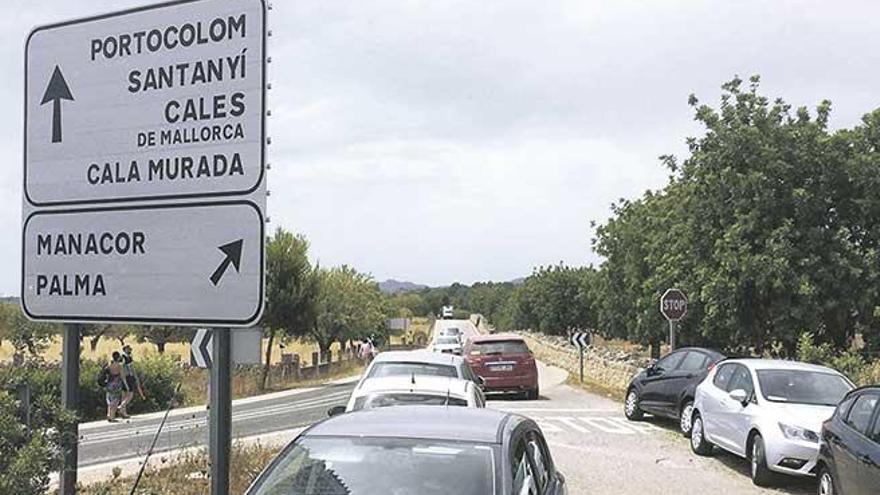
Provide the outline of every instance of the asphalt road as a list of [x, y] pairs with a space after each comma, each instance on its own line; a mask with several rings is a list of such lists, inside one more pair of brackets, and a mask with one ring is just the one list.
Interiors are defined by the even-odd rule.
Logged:
[[531, 417], [541, 426], [558, 469], [565, 475], [572, 494], [633, 495], [704, 495], [708, 493], [737, 494], [815, 494], [813, 481], [784, 478], [776, 489], [762, 489], [754, 486], [749, 478], [747, 461], [720, 452], [713, 458], [702, 458], [692, 454], [688, 441], [677, 431], [675, 422], [651, 419], [639, 422], [630, 422], [623, 416], [622, 403], [565, 384], [566, 372], [557, 368], [540, 365], [541, 398], [536, 401], [490, 399], [488, 407], [512, 411]]
[[[687, 440], [678, 433], [674, 422], [664, 420], [626, 421], [620, 403], [566, 384], [567, 373], [562, 370], [539, 364], [542, 397], [536, 401], [526, 401], [490, 396], [489, 407], [516, 412], [534, 418], [544, 431], [554, 460], [559, 470], [565, 474], [572, 494], [702, 495], [706, 493], [741, 494], [789, 494], [802, 495], [814, 493], [813, 481], [783, 478], [778, 489], [763, 489], [753, 486], [748, 476], [748, 462], [720, 452], [713, 458], [700, 458], [691, 453]], [[233, 406], [233, 434], [238, 439], [277, 432], [292, 437], [290, 430], [306, 426], [326, 417], [326, 410], [334, 405], [344, 405], [354, 385], [350, 382], [311, 389], [280, 393], [237, 401]], [[81, 426], [80, 466], [104, 470], [100, 465], [144, 455], [161, 419], [159, 413], [120, 423], [94, 423]], [[205, 445], [207, 438], [206, 413], [203, 407], [176, 411], [170, 417], [157, 445], [158, 452]], [[468, 320], [439, 320], [435, 332], [442, 326], [457, 326], [468, 336], [476, 334], [476, 329]]]

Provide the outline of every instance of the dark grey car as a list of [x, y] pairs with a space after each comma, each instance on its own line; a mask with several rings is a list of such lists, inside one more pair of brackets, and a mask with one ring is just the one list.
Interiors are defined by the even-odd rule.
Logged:
[[515, 414], [486, 409], [400, 406], [350, 413], [330, 418], [304, 431], [279, 454], [247, 491], [247, 495], [445, 495], [453, 493], [457, 495], [562, 495], [567, 493], [563, 476], [557, 472], [540, 428], [530, 419]]

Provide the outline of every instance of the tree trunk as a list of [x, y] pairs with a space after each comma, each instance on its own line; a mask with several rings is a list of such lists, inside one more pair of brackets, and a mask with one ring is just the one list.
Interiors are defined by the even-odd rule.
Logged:
[[160, 342], [156, 342], [157, 350], [160, 355], [163, 355], [165, 351], [166, 342], [162, 341]]
[[272, 354], [272, 349], [276, 332], [277, 331], [273, 328], [268, 329], [269, 333], [268, 343], [266, 351], [265, 361], [261, 378], [260, 390], [265, 390], [266, 388], [270, 366]]
[[92, 353], [96, 352], [101, 336], [102, 335], [96, 335], [92, 337], [91, 338], [89, 344]]

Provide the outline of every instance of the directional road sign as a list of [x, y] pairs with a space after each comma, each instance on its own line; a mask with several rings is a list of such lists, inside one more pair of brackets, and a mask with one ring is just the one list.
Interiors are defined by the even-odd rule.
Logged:
[[233, 326], [251, 325], [259, 318], [263, 302], [264, 222], [259, 207], [247, 201], [227, 201], [174, 205], [47, 211], [33, 212], [25, 221], [23, 245], [22, 307], [32, 319], [70, 321], [96, 321]]
[[231, 331], [232, 362], [236, 364], [261, 364], [262, 328], [257, 327], [228, 330], [223, 329], [211, 330], [202, 328], [198, 329], [191, 344], [190, 362], [192, 366], [210, 369], [213, 364], [213, 331]]
[[108, 203], [135, 200], [163, 200], [252, 194], [263, 185], [265, 128], [265, 12], [262, 0], [184, 0], [35, 28], [26, 40], [24, 185], [26, 202], [38, 206]]
[[683, 291], [674, 288], [670, 288], [665, 291], [660, 300], [660, 311], [667, 320], [672, 321], [679, 321], [686, 315], [688, 300]]
[[258, 320], [263, 307], [265, 190], [265, 64], [266, 14], [264, 0], [180, 0], [36, 28], [27, 37], [25, 59], [25, 122], [22, 293], [23, 309], [32, 319], [77, 322], [250, 326]]
[[212, 331], [204, 328], [199, 328], [196, 333], [191, 344], [191, 362], [195, 367], [210, 369], [212, 366]]
[[569, 337], [569, 341], [571, 345], [578, 347], [579, 349], [583, 349], [590, 345], [590, 333], [581, 331], [576, 331], [571, 333]]

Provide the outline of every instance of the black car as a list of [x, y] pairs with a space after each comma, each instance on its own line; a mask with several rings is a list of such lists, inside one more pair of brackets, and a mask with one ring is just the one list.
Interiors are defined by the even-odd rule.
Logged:
[[563, 476], [557, 472], [541, 430], [534, 421], [516, 414], [480, 408], [407, 406], [365, 410], [336, 416], [319, 423], [304, 431], [276, 457], [247, 491], [247, 495], [291, 494], [304, 495], [384, 495], [396, 493], [417, 493], [421, 495], [507, 495], [532, 494], [563, 495], [567, 493]]
[[704, 380], [710, 370], [726, 356], [714, 350], [691, 347], [678, 349], [652, 364], [633, 378], [628, 387], [625, 402], [625, 415], [630, 420], [641, 420], [645, 412], [655, 415], [679, 420], [680, 429], [686, 436], [690, 434], [694, 396], [696, 387]]
[[817, 468], [819, 478], [818, 493], [824, 495], [842, 494], [851, 495], [875, 495], [880, 492], [880, 385], [852, 390], [841, 402], [832, 417], [823, 424]]

